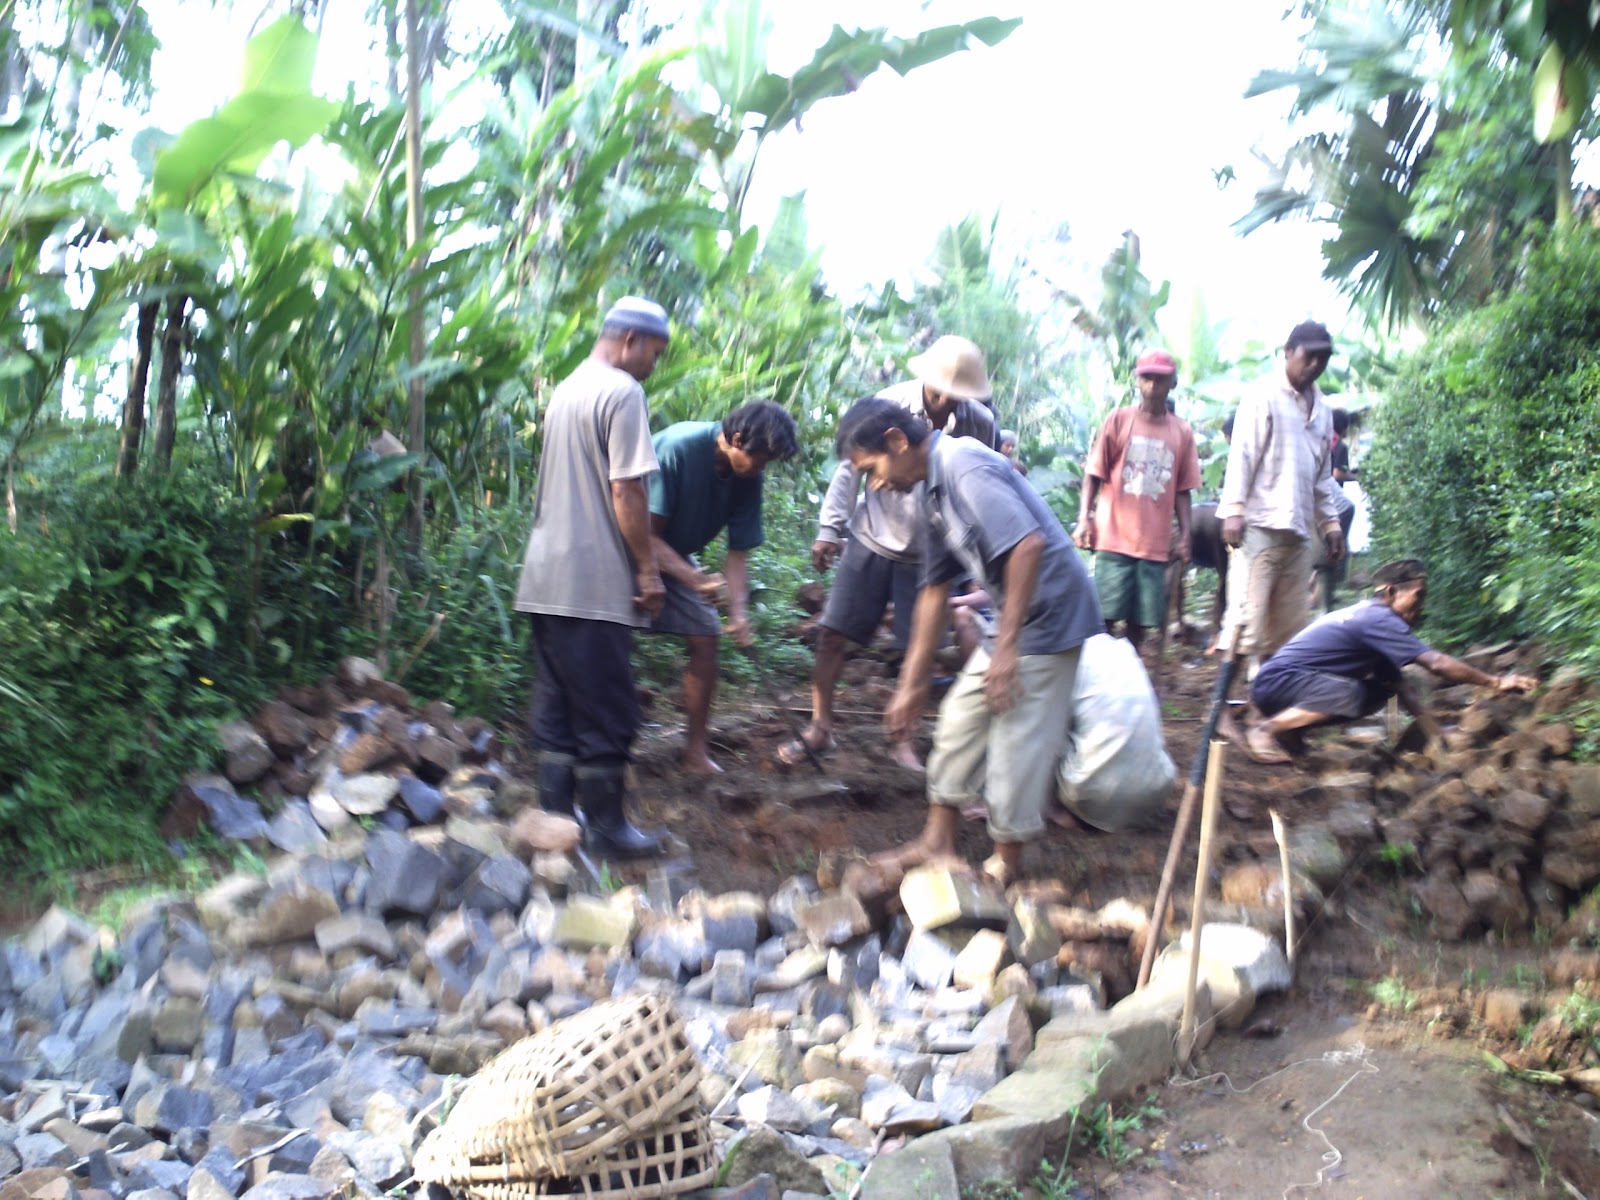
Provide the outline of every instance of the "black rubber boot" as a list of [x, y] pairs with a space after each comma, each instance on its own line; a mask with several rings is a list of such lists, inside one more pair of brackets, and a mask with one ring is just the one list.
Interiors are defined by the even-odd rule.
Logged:
[[575, 773], [575, 760], [573, 756], [556, 752], [544, 751], [540, 753], [537, 776], [537, 788], [541, 810], [576, 818], [574, 801], [576, 788]]
[[589, 849], [598, 856], [622, 859], [657, 856], [663, 852], [665, 839], [661, 834], [640, 829], [629, 821], [623, 809], [626, 787], [623, 766], [592, 766], [576, 768], [577, 791], [586, 815], [586, 827]]

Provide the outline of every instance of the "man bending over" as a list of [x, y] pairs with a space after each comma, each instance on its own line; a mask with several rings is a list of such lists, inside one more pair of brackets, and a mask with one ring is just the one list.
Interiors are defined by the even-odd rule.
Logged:
[[1282, 738], [1312, 727], [1354, 719], [1376, 712], [1395, 694], [1412, 715], [1425, 716], [1425, 709], [1400, 670], [1412, 661], [1449, 682], [1494, 687], [1498, 692], [1525, 691], [1537, 686], [1537, 679], [1515, 674], [1493, 676], [1426, 646], [1411, 631], [1422, 618], [1427, 586], [1425, 565], [1418, 559], [1400, 559], [1380, 567], [1374, 574], [1375, 595], [1350, 607], [1329, 613], [1296, 635], [1262, 665], [1251, 689], [1251, 699], [1265, 718], [1250, 727], [1246, 745], [1257, 762], [1280, 764], [1289, 761]]
[[[715, 604], [725, 598], [729, 616], [728, 633], [741, 648], [753, 644], [747, 609], [748, 590], [747, 553], [762, 543], [762, 472], [771, 461], [791, 458], [799, 451], [795, 422], [788, 413], [770, 401], [739, 406], [720, 422], [680, 422], [654, 435], [653, 444], [660, 468], [650, 479], [649, 502], [653, 547], [667, 593], [664, 606], [651, 625], [651, 631], [685, 636], [690, 656], [683, 680], [688, 729], [683, 761], [686, 771], [713, 775], [722, 769], [709, 756], [707, 742], [709, 714], [718, 676], [718, 645], [723, 629]], [[703, 572], [695, 558], [725, 527], [729, 538], [723, 574]]]

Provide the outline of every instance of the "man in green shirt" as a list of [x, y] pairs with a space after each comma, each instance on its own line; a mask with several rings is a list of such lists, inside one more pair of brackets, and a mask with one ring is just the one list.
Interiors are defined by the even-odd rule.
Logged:
[[[649, 495], [653, 550], [666, 588], [665, 604], [651, 624], [651, 631], [684, 635], [690, 657], [682, 680], [688, 727], [683, 765], [691, 773], [710, 775], [722, 770], [707, 753], [708, 716], [718, 677], [718, 640], [724, 631], [715, 604], [725, 598], [729, 619], [727, 633], [741, 646], [750, 646], [752, 637], [747, 611], [748, 590], [747, 553], [762, 543], [762, 473], [770, 461], [792, 458], [799, 450], [795, 421], [778, 404], [758, 401], [737, 408], [720, 422], [678, 422], [653, 436], [659, 470], [650, 478]], [[722, 574], [702, 571], [695, 557], [726, 527], [729, 545]]]

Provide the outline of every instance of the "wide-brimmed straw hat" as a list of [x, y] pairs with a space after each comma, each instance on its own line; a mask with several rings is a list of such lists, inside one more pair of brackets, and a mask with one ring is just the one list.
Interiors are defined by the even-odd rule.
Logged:
[[986, 371], [983, 353], [976, 344], [965, 338], [953, 335], [939, 337], [925, 352], [911, 358], [907, 364], [914, 376], [927, 386], [941, 394], [959, 399], [988, 400], [993, 391]]

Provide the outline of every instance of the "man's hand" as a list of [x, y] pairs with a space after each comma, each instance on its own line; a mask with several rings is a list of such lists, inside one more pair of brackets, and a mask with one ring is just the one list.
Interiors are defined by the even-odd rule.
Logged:
[[726, 629], [728, 635], [739, 648], [748, 649], [754, 644], [754, 635], [751, 623], [747, 615], [729, 619]]
[[884, 718], [885, 728], [892, 742], [905, 742], [911, 740], [917, 731], [926, 700], [926, 688], [909, 688], [903, 685], [896, 692], [885, 710]]
[[1345, 540], [1341, 529], [1331, 529], [1324, 534], [1324, 540], [1327, 558], [1330, 563], [1337, 562], [1343, 558], [1345, 553]]
[[990, 710], [996, 714], [1002, 714], [1011, 710], [1016, 704], [1020, 687], [1018, 677], [1018, 655], [1015, 648], [1002, 647], [997, 645], [991, 653], [990, 661], [985, 671], [985, 695]]
[[1496, 692], [1524, 692], [1534, 690], [1538, 685], [1538, 680], [1530, 676], [1514, 674], [1506, 674], [1498, 677], [1494, 684]]
[[1244, 540], [1245, 524], [1243, 515], [1226, 517], [1222, 523], [1222, 538], [1225, 544], [1234, 548], [1242, 546]]
[[840, 552], [840, 544], [819, 539], [812, 544], [811, 551], [811, 561], [814, 569], [820, 573], [825, 573], [833, 564]]
[[635, 592], [633, 599], [635, 606], [653, 618], [659, 614], [663, 607], [665, 599], [665, 588], [659, 571], [653, 567], [637, 572]]
[[726, 596], [726, 584], [725, 577], [720, 573], [699, 572], [699, 576], [693, 583], [693, 590], [703, 598], [713, 604], [720, 604]]
[[1087, 518], [1082, 518], [1077, 522], [1073, 534], [1073, 542], [1081, 549], [1091, 551], [1095, 550], [1095, 537], [1093, 521]]

